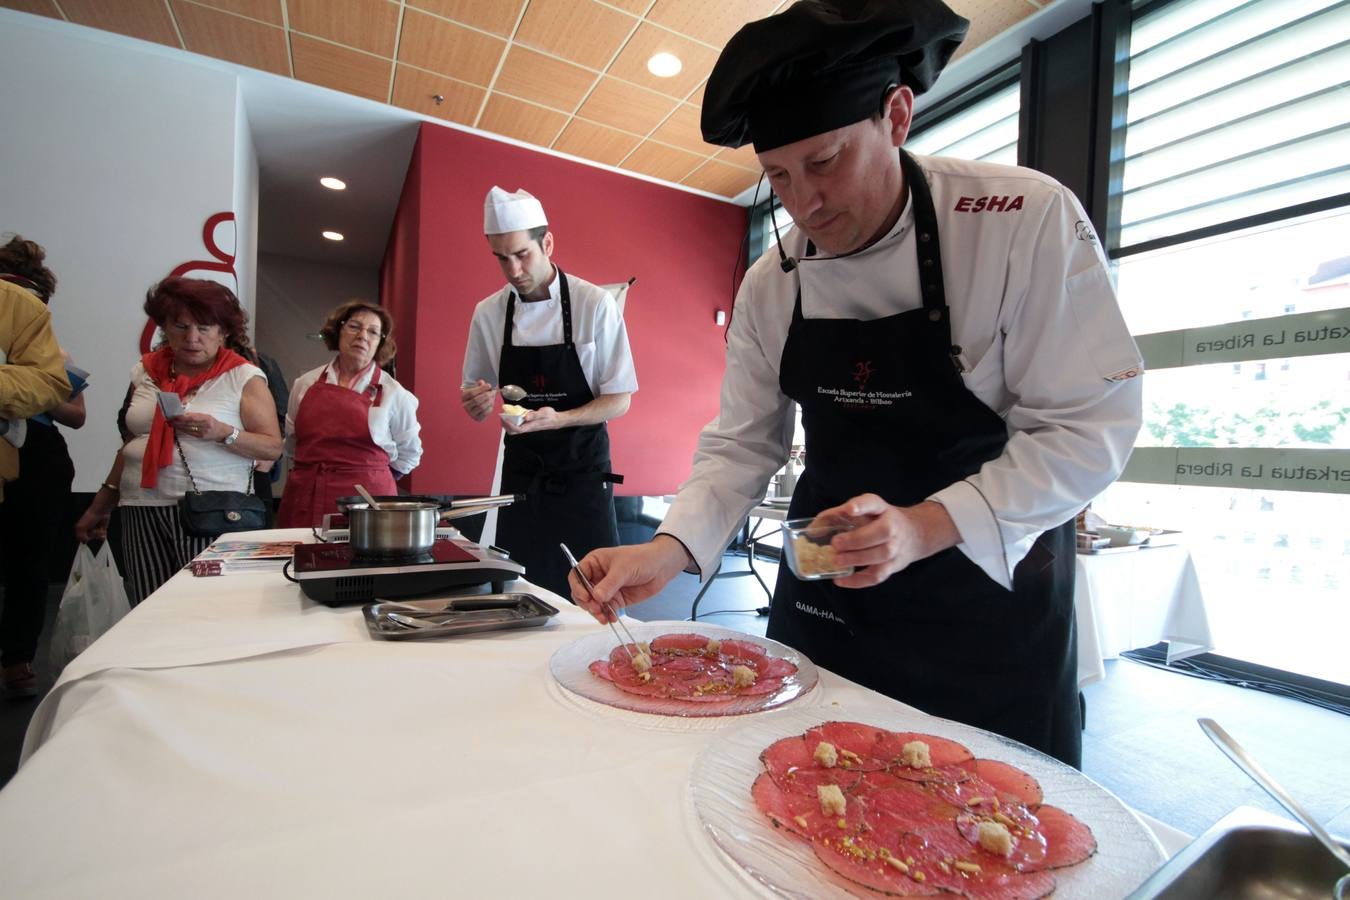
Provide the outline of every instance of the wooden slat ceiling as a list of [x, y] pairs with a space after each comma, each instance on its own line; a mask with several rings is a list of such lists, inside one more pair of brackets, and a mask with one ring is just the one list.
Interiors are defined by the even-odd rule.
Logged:
[[[0, 5], [156, 42], [311, 83], [731, 198], [755, 182], [760, 170], [751, 151], [720, 149], [702, 142], [698, 125], [704, 84], [722, 46], [743, 24], [788, 6], [792, 0], [369, 0], [0, 0]], [[963, 54], [1054, 0], [947, 0], [973, 23]], [[661, 51], [673, 53], [684, 63], [679, 75], [660, 79], [646, 70], [647, 59]]]

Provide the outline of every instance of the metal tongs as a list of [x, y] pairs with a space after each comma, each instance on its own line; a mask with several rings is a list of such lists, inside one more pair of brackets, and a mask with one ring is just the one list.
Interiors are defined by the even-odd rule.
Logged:
[[[652, 662], [650, 655], [642, 650], [642, 646], [631, 633], [611, 604], [603, 602], [602, 607], [613, 615], [614, 619], [608, 623], [617, 640], [627, 653], [635, 668], [639, 668], [636, 663], [637, 657], [633, 650], [628, 648], [630, 644], [646, 657], [648, 663]], [[564, 542], [559, 545], [571, 568], [588, 592], [594, 598], [594, 587], [579, 567], [579, 563]], [[618, 628], [622, 628], [624, 634], [620, 635]]]

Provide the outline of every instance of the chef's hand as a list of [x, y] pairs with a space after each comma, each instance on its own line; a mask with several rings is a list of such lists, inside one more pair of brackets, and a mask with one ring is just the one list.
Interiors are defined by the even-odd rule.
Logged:
[[169, 420], [169, 424], [180, 433], [197, 439], [212, 441], [219, 441], [229, 436], [233, 431], [232, 427], [224, 424], [208, 414], [196, 413], [185, 413]]
[[553, 408], [548, 406], [537, 409], [527, 411], [520, 425], [503, 424], [508, 433], [517, 434], [556, 429], [567, 426], [567, 417]]
[[579, 562], [579, 567], [594, 587], [594, 592], [588, 592], [574, 571], [569, 572], [568, 578], [573, 600], [602, 623], [614, 621], [618, 609], [640, 602], [658, 593], [668, 582], [692, 561], [682, 542], [661, 533], [645, 544], [593, 550]]
[[495, 387], [482, 379], [478, 379], [474, 384], [461, 388], [461, 404], [468, 415], [476, 421], [483, 421], [492, 410], [495, 394]]
[[880, 583], [912, 563], [960, 543], [961, 535], [942, 504], [928, 500], [911, 507], [894, 507], [876, 494], [862, 494], [838, 506], [821, 512], [819, 518], [843, 518], [856, 524], [853, 530], [835, 535], [831, 542], [836, 561], [842, 566], [854, 566], [857, 570], [851, 575], [834, 579], [835, 585], [848, 588], [869, 587]]

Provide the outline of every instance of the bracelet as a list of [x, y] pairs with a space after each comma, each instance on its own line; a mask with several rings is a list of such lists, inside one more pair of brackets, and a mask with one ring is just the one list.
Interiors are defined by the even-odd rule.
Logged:
[[102, 488], [106, 488], [114, 492], [120, 493], [120, 486], [107, 482], [103, 482], [101, 485]]

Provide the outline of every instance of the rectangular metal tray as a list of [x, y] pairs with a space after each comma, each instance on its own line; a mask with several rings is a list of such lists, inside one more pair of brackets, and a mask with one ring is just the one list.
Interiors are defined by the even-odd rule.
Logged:
[[[454, 636], [489, 631], [539, 626], [558, 613], [557, 609], [533, 594], [517, 593], [484, 594], [429, 600], [381, 601], [365, 606], [363, 611], [368, 630], [374, 637], [390, 640], [410, 640]], [[405, 625], [392, 618], [393, 614], [415, 620], [444, 622], [438, 625], [425, 627]]]
[[1345, 872], [1334, 857], [1303, 828], [1293, 822], [1251, 807], [1238, 807], [1170, 859], [1135, 892], [1128, 900], [1190, 900], [1194, 898], [1223, 898], [1227, 900], [1304, 900], [1308, 898], [1332, 898], [1334, 881]]

